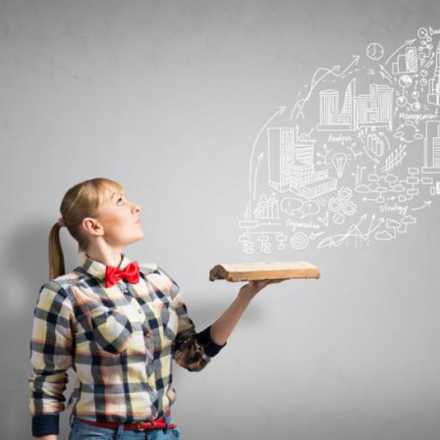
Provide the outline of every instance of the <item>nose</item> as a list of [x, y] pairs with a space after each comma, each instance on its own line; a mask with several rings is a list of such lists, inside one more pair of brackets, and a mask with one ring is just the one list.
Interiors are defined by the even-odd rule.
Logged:
[[135, 203], [134, 202], [133, 207], [135, 213], [140, 213], [141, 209], [140, 205], [139, 205]]

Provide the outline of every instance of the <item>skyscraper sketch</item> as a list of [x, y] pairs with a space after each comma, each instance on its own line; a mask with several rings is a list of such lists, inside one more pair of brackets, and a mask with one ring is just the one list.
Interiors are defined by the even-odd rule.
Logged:
[[427, 99], [428, 104], [437, 105], [435, 106], [440, 106], [440, 40], [436, 48], [435, 57], [435, 68], [434, 72], [433, 77], [429, 82], [429, 91]]
[[425, 126], [426, 129], [424, 143], [424, 166], [422, 169], [423, 173], [428, 174], [435, 174], [440, 173], [440, 120], [429, 120], [431, 121], [426, 121]]
[[269, 173], [268, 177], [269, 181], [269, 186], [282, 193], [288, 190], [290, 178], [290, 174], [289, 169], [295, 161], [296, 140], [294, 127], [271, 127], [267, 129], [268, 169]]
[[328, 169], [319, 170], [315, 170], [314, 155], [314, 145], [316, 141], [312, 139], [308, 135], [304, 134], [299, 135], [298, 126], [293, 127], [271, 127], [267, 129], [268, 143], [268, 156], [269, 186], [281, 193], [288, 191], [298, 194], [308, 199], [312, 199], [318, 196], [335, 190], [337, 186], [337, 179], [328, 177]]
[[354, 122], [353, 124], [355, 131], [362, 127], [372, 126], [377, 127], [381, 126], [392, 130], [393, 106], [393, 89], [385, 84], [373, 84], [375, 83], [369, 85], [369, 94], [354, 96]]
[[329, 130], [353, 130], [353, 97], [355, 93], [355, 78], [346, 86], [343, 103], [341, 111], [339, 111], [339, 91], [331, 89], [327, 90], [322, 90], [320, 93], [320, 122], [317, 129], [322, 131]]
[[372, 126], [383, 126], [392, 131], [393, 103], [393, 88], [384, 84], [369, 84], [369, 94], [356, 95], [356, 80], [354, 77], [348, 84], [345, 90], [343, 106], [339, 112], [339, 94], [338, 90], [328, 89], [320, 91], [320, 121], [317, 127], [317, 131], [350, 131], [357, 130], [361, 127]]

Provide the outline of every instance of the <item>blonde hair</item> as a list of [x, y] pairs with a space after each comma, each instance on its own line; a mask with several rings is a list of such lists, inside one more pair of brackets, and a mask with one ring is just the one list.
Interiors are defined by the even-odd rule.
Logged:
[[123, 188], [121, 184], [111, 179], [98, 177], [80, 182], [67, 190], [62, 200], [60, 208], [61, 218], [52, 227], [49, 234], [49, 276], [51, 279], [59, 276], [65, 274], [64, 256], [62, 250], [60, 239], [60, 230], [63, 224], [66, 226], [70, 234], [78, 242], [78, 252], [85, 252], [88, 246], [88, 242], [87, 237], [81, 227], [82, 220], [86, 217], [96, 217], [105, 195], [105, 189], [114, 189], [123, 193]]

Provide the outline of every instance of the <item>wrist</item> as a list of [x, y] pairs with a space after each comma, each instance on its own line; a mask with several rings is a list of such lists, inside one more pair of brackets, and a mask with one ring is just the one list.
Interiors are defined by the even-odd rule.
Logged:
[[250, 289], [249, 286], [250, 285], [245, 285], [239, 290], [238, 297], [248, 302], [249, 302], [253, 299], [256, 294], [256, 292]]

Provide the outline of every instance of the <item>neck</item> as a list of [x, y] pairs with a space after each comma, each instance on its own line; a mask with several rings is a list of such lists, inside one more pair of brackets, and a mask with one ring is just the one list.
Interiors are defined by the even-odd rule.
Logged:
[[109, 246], [90, 246], [86, 251], [86, 256], [94, 260], [101, 262], [107, 266], [111, 266], [118, 267], [122, 261], [123, 257], [123, 248], [119, 247], [114, 248]]

